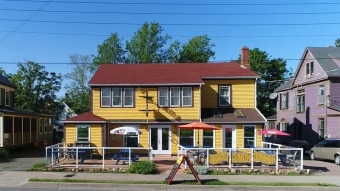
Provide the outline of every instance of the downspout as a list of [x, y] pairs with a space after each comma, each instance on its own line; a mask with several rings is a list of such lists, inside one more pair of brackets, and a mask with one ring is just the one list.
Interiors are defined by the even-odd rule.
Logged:
[[202, 122], [201, 111], [202, 110], [202, 106], [200, 105], [202, 105], [201, 98], [201, 86], [202, 86], [200, 83], [199, 88], [199, 121]]

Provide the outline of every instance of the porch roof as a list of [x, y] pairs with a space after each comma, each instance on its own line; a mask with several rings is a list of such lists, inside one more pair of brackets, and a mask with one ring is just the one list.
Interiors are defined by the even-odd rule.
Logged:
[[67, 119], [62, 122], [67, 123], [106, 123], [109, 122], [105, 119], [93, 114], [89, 112], [87, 112]]
[[258, 110], [254, 108], [204, 108], [206, 109], [202, 109], [202, 121], [208, 123], [264, 123], [267, 121], [266, 120]]

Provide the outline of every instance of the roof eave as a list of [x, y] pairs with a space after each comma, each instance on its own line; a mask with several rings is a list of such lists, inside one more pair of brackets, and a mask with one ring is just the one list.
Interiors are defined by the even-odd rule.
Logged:
[[98, 124], [107, 123], [107, 121], [63, 121], [60, 123], [69, 124], [74, 124], [85, 123]]
[[261, 77], [259, 76], [224, 76], [218, 77], [220, 76], [213, 77], [203, 76], [200, 78], [205, 79], [257, 79]]
[[169, 83], [153, 84], [99, 84], [91, 83], [93, 84], [89, 84], [89, 86], [131, 86], [129, 87], [134, 86], [176, 86], [181, 85], [190, 86], [188, 85], [193, 86], [204, 85], [204, 83]]

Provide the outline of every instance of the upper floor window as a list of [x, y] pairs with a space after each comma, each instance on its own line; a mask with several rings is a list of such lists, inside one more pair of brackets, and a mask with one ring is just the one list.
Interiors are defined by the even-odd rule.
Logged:
[[285, 92], [287, 93], [280, 94], [281, 99], [280, 100], [280, 106], [281, 110], [288, 109], [288, 100], [289, 92]]
[[314, 73], [314, 63], [312, 62], [308, 63], [306, 65], [306, 76], [309, 77], [313, 75]]
[[229, 106], [231, 105], [230, 98], [230, 88], [232, 87], [228, 86], [219, 86], [219, 106]]
[[318, 104], [320, 105], [324, 105], [325, 103], [325, 89], [324, 85], [320, 85], [318, 89]]
[[269, 129], [275, 129], [275, 121], [268, 121], [268, 125]]
[[190, 87], [183, 87], [182, 90], [182, 105], [185, 106], [192, 106], [192, 88]]
[[101, 106], [104, 107], [133, 107], [134, 101], [134, 89], [132, 88], [101, 88]]
[[159, 88], [158, 89], [158, 105], [161, 107], [165, 107], [169, 106], [173, 107], [188, 106], [192, 106], [192, 88], [190, 87], [182, 87], [184, 88], [176, 87], [169, 87], [171, 88], [165, 87], [161, 87]]
[[178, 106], [176, 107], [180, 106], [180, 88], [178, 87], [171, 87], [170, 90], [170, 106], [176, 106], [174, 107]]
[[111, 105], [111, 88], [101, 88], [101, 106], [104, 107], [110, 107]]
[[297, 95], [297, 112], [300, 113], [304, 112], [305, 110], [305, 91], [303, 90], [298, 90]]
[[10, 91], [6, 90], [5, 93], [5, 104], [6, 106], [10, 106]]
[[163, 106], [169, 106], [168, 103], [168, 88], [166, 87], [161, 87], [160, 89], [159, 87], [159, 91], [158, 96], [159, 94], [158, 100], [159, 100], [158, 102], [159, 106], [165, 107]]

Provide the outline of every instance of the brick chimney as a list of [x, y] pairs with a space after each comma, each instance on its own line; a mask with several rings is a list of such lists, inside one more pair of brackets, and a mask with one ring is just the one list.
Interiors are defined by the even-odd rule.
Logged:
[[250, 69], [249, 60], [249, 48], [246, 46], [244, 46], [241, 50], [241, 67]]

